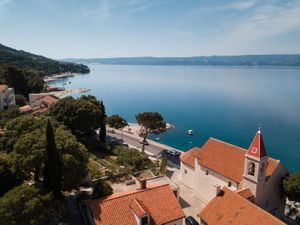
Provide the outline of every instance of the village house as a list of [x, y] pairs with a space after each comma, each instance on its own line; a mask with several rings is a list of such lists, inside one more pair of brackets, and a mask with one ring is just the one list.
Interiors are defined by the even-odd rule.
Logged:
[[49, 93], [42, 93], [38, 94], [30, 94], [29, 97], [29, 102], [30, 104], [20, 107], [20, 111], [24, 113], [26, 112], [30, 113], [34, 115], [40, 115], [46, 112], [50, 106], [56, 103], [56, 102], [60, 99], [55, 96]]
[[100, 199], [96, 199], [85, 202], [87, 207], [86, 214], [87, 224], [92, 225], [170, 225], [183, 225], [185, 215], [174, 193], [169, 184], [147, 186], [147, 181], [144, 179], [140, 181], [141, 185], [139, 189], [114, 194], [110, 196]]
[[0, 110], [2, 110], [9, 107], [10, 106], [12, 106], [16, 105], [15, 98], [14, 88], [10, 88], [6, 85], [0, 85]]
[[193, 190], [196, 196], [202, 200], [207, 204], [219, 194], [222, 188], [225, 192], [230, 192], [228, 190], [241, 192], [247, 198], [249, 203], [252, 202], [263, 209], [279, 217], [283, 216], [284, 208], [284, 200], [281, 196], [280, 189], [280, 181], [288, 172], [279, 161], [268, 156], [261, 132], [261, 130], [258, 130], [248, 150], [210, 137], [207, 142], [200, 148], [193, 148], [181, 157], [181, 182]]

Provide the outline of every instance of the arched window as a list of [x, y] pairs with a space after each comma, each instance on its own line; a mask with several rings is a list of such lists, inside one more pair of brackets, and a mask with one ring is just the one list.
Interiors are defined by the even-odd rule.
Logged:
[[255, 170], [255, 163], [253, 162], [249, 162], [248, 165], [248, 175], [254, 176]]

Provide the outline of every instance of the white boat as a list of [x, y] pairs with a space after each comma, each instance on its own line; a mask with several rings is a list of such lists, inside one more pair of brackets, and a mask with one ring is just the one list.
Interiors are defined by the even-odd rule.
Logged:
[[193, 130], [191, 129], [188, 130], [189, 135], [193, 135]]

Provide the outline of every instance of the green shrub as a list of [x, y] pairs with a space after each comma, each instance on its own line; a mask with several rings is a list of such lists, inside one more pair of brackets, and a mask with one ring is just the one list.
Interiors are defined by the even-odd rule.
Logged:
[[94, 198], [100, 198], [113, 194], [113, 190], [110, 184], [106, 181], [98, 181], [95, 185], [93, 189], [93, 194]]
[[162, 158], [160, 165], [160, 173], [162, 174], [166, 174], [166, 171], [168, 159], [166, 158]]
[[134, 149], [120, 148], [119, 149], [117, 157], [117, 163], [126, 167], [131, 167], [133, 171], [131, 172], [138, 171], [148, 168], [151, 164], [151, 160], [146, 156], [148, 155], [141, 154], [138, 150]]

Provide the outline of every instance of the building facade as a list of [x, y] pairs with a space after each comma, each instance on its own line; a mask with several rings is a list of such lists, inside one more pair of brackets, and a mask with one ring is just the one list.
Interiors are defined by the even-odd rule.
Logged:
[[233, 191], [249, 190], [252, 194], [253, 198], [251, 199], [255, 204], [269, 212], [280, 217], [283, 215], [284, 207], [284, 201], [281, 197], [279, 186], [282, 178], [288, 173], [279, 160], [268, 157], [260, 129], [256, 134], [248, 150], [238, 147], [222, 141], [211, 138], [201, 148], [193, 148], [181, 157], [181, 180], [183, 184], [193, 189], [196, 195], [205, 202], [208, 203], [225, 187]]
[[11, 106], [12, 106], [16, 105], [15, 98], [14, 88], [10, 88], [6, 85], [0, 85], [0, 110], [2, 110]]

